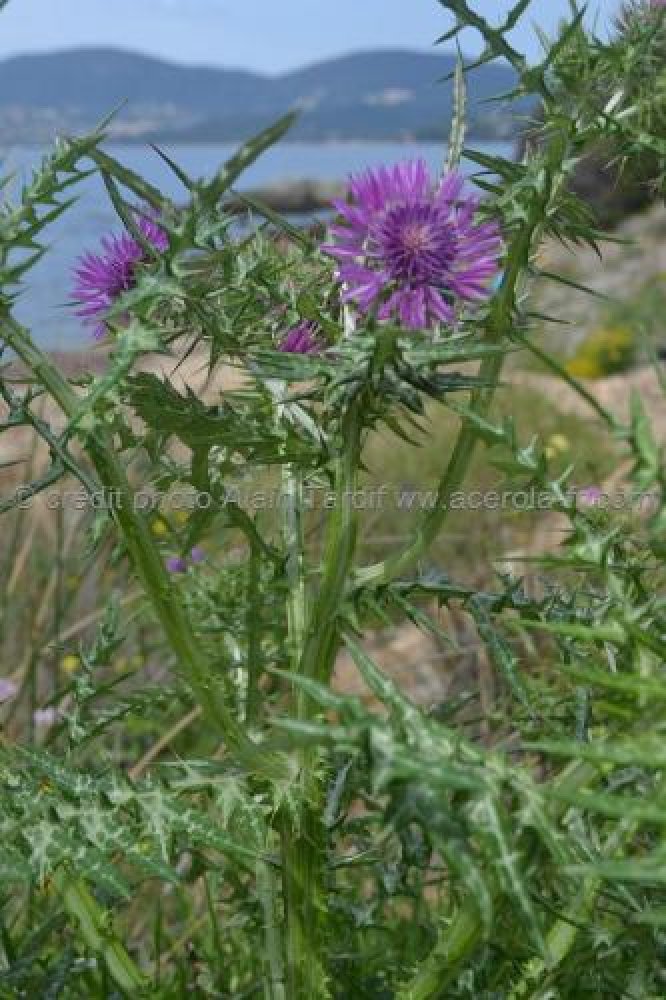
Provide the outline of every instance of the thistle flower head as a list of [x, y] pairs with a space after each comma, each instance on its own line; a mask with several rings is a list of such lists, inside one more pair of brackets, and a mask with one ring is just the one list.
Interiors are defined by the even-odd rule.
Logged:
[[310, 354], [316, 354], [322, 352], [323, 344], [319, 335], [319, 330], [315, 322], [303, 322], [289, 329], [278, 345], [278, 350], [285, 353]]
[[[117, 297], [134, 287], [137, 265], [146, 259], [145, 250], [134, 237], [127, 233], [120, 235], [108, 235], [101, 240], [101, 253], [88, 252], [81, 256], [74, 272], [76, 280], [73, 297], [81, 306], [75, 312], [87, 325], [92, 326], [95, 339], [101, 339], [107, 333], [107, 326], [103, 318]], [[161, 253], [168, 249], [168, 236], [146, 210], [135, 213], [136, 225], [144, 238]]]
[[343, 300], [354, 303], [360, 313], [366, 314], [376, 309], [379, 320], [397, 319], [408, 328], [426, 328], [455, 320], [455, 305], [481, 301], [491, 294], [490, 284], [497, 274], [501, 243], [499, 229], [495, 222], [475, 223], [478, 200], [465, 193], [463, 177], [457, 172], [446, 173], [436, 184], [432, 181], [425, 160], [416, 160], [389, 168], [383, 167], [351, 178], [347, 200], [334, 203], [341, 217], [340, 223], [332, 227], [333, 242], [321, 248], [338, 260], [338, 278], [344, 284]]

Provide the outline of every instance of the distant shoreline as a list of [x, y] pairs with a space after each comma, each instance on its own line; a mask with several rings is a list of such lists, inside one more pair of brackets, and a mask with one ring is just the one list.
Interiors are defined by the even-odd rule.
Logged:
[[[105, 132], [114, 143], [144, 146], [150, 144], [206, 146], [244, 142], [279, 121], [289, 109], [299, 113], [287, 138], [291, 143], [328, 145], [448, 142], [448, 125], [455, 116], [453, 88], [441, 84], [456, 72], [456, 54], [398, 47], [354, 51], [270, 76], [220, 67], [190, 67], [128, 50], [97, 46], [21, 55], [0, 62], [0, 145], [45, 145], [56, 135], [79, 135], [91, 131], [114, 107], [118, 111]], [[468, 133], [472, 143], [512, 140], [521, 130], [520, 117], [533, 114], [534, 99], [526, 96], [509, 105], [501, 95], [512, 93], [519, 81], [510, 64], [481, 65], [468, 79], [467, 114]]]

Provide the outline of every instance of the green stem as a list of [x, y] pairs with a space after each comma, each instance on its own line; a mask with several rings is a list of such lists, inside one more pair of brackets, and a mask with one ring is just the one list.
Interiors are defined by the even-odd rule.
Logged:
[[546, 938], [547, 953], [549, 957], [547, 962], [542, 958], [538, 958], [528, 964], [519, 982], [507, 996], [507, 1000], [515, 1000], [542, 997], [543, 993], [544, 978], [550, 979], [571, 951], [581, 925], [590, 920], [601, 884], [600, 878], [585, 879], [582, 890], [577, 899], [568, 909], [568, 919], [559, 919], [551, 929]]
[[281, 940], [276, 914], [277, 880], [271, 863], [260, 859], [257, 863], [256, 875], [257, 893], [262, 907], [264, 922], [265, 952], [263, 959], [264, 972], [263, 983], [265, 1000], [286, 1000], [283, 958]]
[[320, 929], [322, 904], [321, 891], [320, 826], [315, 806], [305, 798], [315, 782], [311, 771], [302, 775], [301, 802], [296, 816], [285, 814], [281, 827], [282, 872], [286, 927], [285, 945], [286, 955], [286, 977], [289, 1000], [326, 1000], [330, 995], [321, 956], [323, 934]]
[[[452, 925], [441, 932], [435, 945], [413, 979], [396, 994], [396, 1000], [430, 1000], [448, 995], [445, 991], [458, 974], [460, 964], [477, 945], [481, 935], [481, 929], [478, 911], [474, 905], [470, 904], [462, 907], [456, 916]], [[493, 897], [497, 892], [499, 887], [495, 878], [491, 877], [489, 888]]]
[[305, 572], [305, 547], [303, 527], [303, 514], [304, 495], [302, 473], [289, 463], [282, 466], [282, 484], [283, 536], [286, 554], [285, 572], [288, 589], [287, 604], [288, 648], [290, 667], [293, 671], [298, 669], [305, 634], [307, 618], [307, 598]]
[[102, 957], [110, 975], [118, 987], [126, 994], [133, 997], [148, 993], [148, 983], [128, 954], [122, 943], [113, 933], [109, 915], [101, 909], [81, 878], [77, 877], [61, 866], [54, 873], [53, 880], [65, 907], [70, 916], [77, 922], [83, 938], [88, 948]]
[[359, 404], [354, 404], [342, 426], [343, 449], [338, 459], [335, 472], [335, 505], [328, 531], [324, 555], [324, 572], [320, 588], [309, 618], [299, 671], [303, 676], [317, 680], [325, 684], [329, 683], [334, 663], [336, 647], [337, 618], [352, 568], [357, 536], [357, 519], [352, 502], [357, 480], [361, 446], [361, 422]]
[[261, 613], [260, 602], [261, 563], [260, 554], [255, 543], [250, 543], [248, 570], [247, 605], [246, 610], [247, 673], [246, 721], [251, 724], [256, 720], [260, 703], [260, 695], [259, 682], [261, 675], [261, 623], [259, 617]]
[[[317, 782], [313, 751], [307, 748], [298, 751], [297, 759], [298, 771], [292, 780], [293, 796], [281, 808], [278, 820], [280, 837], [282, 886], [285, 922], [284, 937], [285, 972], [287, 995], [291, 1000], [315, 1000], [326, 997], [325, 977], [319, 961], [320, 946], [318, 893], [319, 881], [319, 857], [317, 839], [317, 817], [311, 810]], [[285, 463], [282, 468], [282, 536], [285, 553], [284, 572], [286, 587], [287, 648], [290, 669], [295, 672], [299, 670], [305, 638], [308, 610], [303, 522], [303, 473], [293, 464]], [[278, 425], [282, 419], [286, 386], [283, 382], [276, 382], [273, 387]], [[293, 710], [298, 718], [307, 717], [308, 707], [300, 693], [291, 696], [294, 700]]]
[[[285, 924], [286, 977], [289, 997], [307, 1000], [326, 996], [324, 975], [319, 962], [320, 947], [318, 894], [319, 870], [317, 819], [312, 810], [312, 796], [316, 796], [315, 755], [311, 749], [299, 750], [298, 765], [297, 804], [285, 809], [280, 823]], [[287, 637], [290, 669], [299, 671], [305, 639], [307, 620], [307, 594], [305, 572], [305, 546], [302, 520], [303, 502], [303, 485], [301, 473], [289, 464], [283, 467], [283, 535], [286, 553], [285, 572], [288, 589], [287, 600]], [[298, 719], [307, 718], [309, 707], [301, 692], [295, 694], [295, 713]]]
[[[285, 511], [284, 529], [288, 552], [287, 573], [290, 590], [288, 613], [291, 665], [300, 675], [325, 682], [329, 680], [335, 656], [338, 613], [355, 550], [356, 526], [351, 500], [357, 473], [360, 447], [360, 422], [357, 410], [354, 406], [343, 424], [340, 453], [335, 470], [336, 503], [329, 526], [323, 560], [323, 574], [318, 593], [308, 615], [303, 564], [304, 544], [300, 515], [303, 503], [299, 485], [291, 472], [291, 482], [286, 482], [288, 502]], [[300, 753], [300, 800], [297, 816], [285, 815], [281, 828], [286, 919], [287, 979], [290, 999], [309, 1000], [329, 996], [327, 977], [321, 958], [323, 939], [321, 928], [323, 904], [321, 859], [325, 854], [320, 811], [323, 789], [317, 766], [317, 751], [309, 748]], [[300, 690], [296, 694], [296, 715], [301, 720], [307, 720], [317, 708], [310, 697]]]

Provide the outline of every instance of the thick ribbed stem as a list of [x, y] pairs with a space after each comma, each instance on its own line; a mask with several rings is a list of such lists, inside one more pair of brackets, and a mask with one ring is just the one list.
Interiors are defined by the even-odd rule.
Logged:
[[[312, 797], [316, 795], [316, 754], [306, 749], [298, 753], [298, 776], [294, 786], [296, 798], [290, 806], [285, 808], [281, 823], [282, 870], [285, 918], [286, 977], [289, 997], [300, 999], [326, 997], [325, 978], [321, 965], [318, 901], [320, 860], [316, 833], [317, 818], [312, 812]], [[307, 600], [303, 525], [303, 484], [301, 472], [286, 464], [283, 469], [283, 537], [286, 551], [287, 615], [287, 640], [290, 670], [298, 672], [305, 638], [307, 621]], [[300, 719], [307, 718], [308, 706], [301, 692], [296, 690], [293, 695], [294, 714]]]
[[133, 997], [145, 995], [148, 984], [130, 957], [122, 943], [115, 935], [109, 922], [108, 915], [97, 903], [82, 879], [61, 866], [54, 873], [53, 882], [62, 900], [65, 909], [73, 920], [77, 923], [82, 937], [88, 947], [95, 953], [101, 956], [111, 977], [118, 987], [127, 995]]
[[[307, 678], [328, 682], [335, 657], [337, 617], [354, 554], [356, 533], [351, 500], [358, 467], [360, 426], [356, 411], [352, 409], [343, 429], [340, 453], [336, 463], [335, 478], [336, 503], [329, 525], [323, 561], [323, 572], [319, 590], [308, 613], [304, 571], [304, 545], [301, 521], [303, 506], [302, 485], [292, 470], [286, 470], [286, 495], [284, 529], [287, 553], [289, 647], [292, 669]], [[290, 999], [311, 1000], [330, 996], [322, 953], [324, 937], [322, 926], [324, 903], [322, 860], [325, 854], [321, 813], [324, 791], [318, 769], [317, 750], [306, 749], [299, 756], [299, 801], [295, 815], [286, 815], [282, 825], [283, 869], [287, 931], [287, 978]], [[307, 720], [317, 708], [304, 691], [295, 691], [295, 710], [298, 720]]]

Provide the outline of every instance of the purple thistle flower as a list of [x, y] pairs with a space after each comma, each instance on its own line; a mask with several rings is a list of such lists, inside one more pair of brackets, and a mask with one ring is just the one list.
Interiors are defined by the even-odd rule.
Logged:
[[199, 546], [194, 546], [190, 552], [190, 559], [192, 563], [196, 565], [205, 561], [206, 555], [205, 551]]
[[[320, 249], [339, 260], [338, 278], [345, 286], [343, 301], [354, 302], [361, 313], [367, 314], [377, 307], [379, 320], [397, 318], [407, 328], [426, 328], [455, 320], [454, 303], [479, 302], [492, 294], [488, 284], [497, 276], [501, 244], [499, 226], [494, 222], [474, 223], [479, 200], [463, 192], [464, 178], [457, 172], [446, 173], [437, 184], [433, 184], [425, 160], [418, 160], [366, 172], [349, 180], [349, 201], [333, 202], [343, 221], [330, 229], [335, 242]], [[387, 300], [384, 296], [387, 286], [391, 292]]]
[[167, 558], [165, 566], [170, 573], [177, 574], [185, 573], [187, 570], [187, 562], [181, 557], [176, 556]]
[[[94, 337], [101, 340], [107, 332], [104, 316], [118, 296], [134, 287], [136, 266], [147, 258], [143, 247], [128, 233], [105, 236], [101, 241], [102, 252], [98, 254], [88, 252], [81, 256], [74, 272], [76, 279], [74, 297], [81, 307], [75, 312], [88, 325], [94, 327]], [[169, 244], [167, 235], [146, 210], [135, 214], [137, 227], [146, 240], [162, 253], [167, 249]]]
[[286, 353], [309, 354], [316, 354], [322, 352], [323, 346], [316, 323], [312, 322], [302, 322], [289, 330], [278, 345], [278, 350]]

